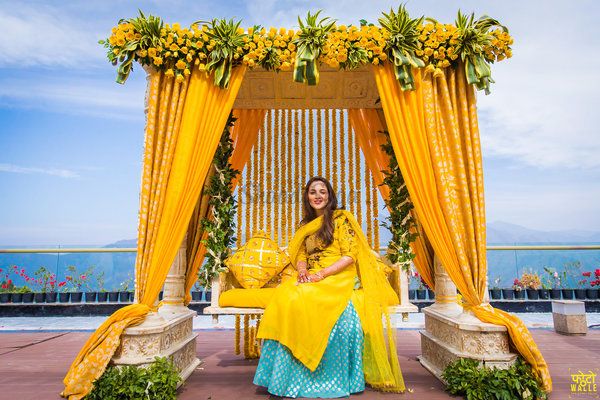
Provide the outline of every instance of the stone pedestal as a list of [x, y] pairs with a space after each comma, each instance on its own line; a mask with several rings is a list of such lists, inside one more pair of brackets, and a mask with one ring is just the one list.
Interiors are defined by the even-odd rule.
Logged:
[[435, 269], [436, 299], [435, 304], [422, 310], [425, 315], [425, 330], [420, 332], [421, 336], [421, 348], [422, 354], [419, 358], [420, 363], [435, 376], [442, 381], [441, 374], [447, 365], [459, 358], [468, 358], [478, 360], [484, 365], [490, 367], [507, 368], [515, 362], [517, 355], [510, 352], [508, 333], [505, 327], [481, 322], [472, 313], [464, 311], [462, 307], [456, 302], [456, 288], [437, 258], [434, 259]]
[[587, 322], [584, 302], [571, 300], [554, 300], [552, 303], [552, 312], [555, 331], [560, 334], [569, 335], [587, 335]]
[[197, 313], [184, 306], [184, 292], [186, 261], [186, 238], [183, 242], [167, 276], [164, 287], [163, 304], [157, 312], [150, 312], [141, 325], [125, 329], [121, 338], [121, 344], [112, 359], [113, 365], [125, 365], [148, 366], [154, 361], [155, 357], [165, 357], [171, 360], [180, 374], [183, 383], [201, 362], [196, 356], [196, 340], [197, 334], [193, 334], [193, 319]]

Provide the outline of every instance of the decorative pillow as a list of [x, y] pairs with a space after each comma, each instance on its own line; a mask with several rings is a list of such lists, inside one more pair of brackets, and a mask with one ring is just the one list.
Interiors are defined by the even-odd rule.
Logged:
[[257, 231], [249, 241], [238, 249], [236, 253], [226, 259], [225, 263], [242, 287], [247, 289], [256, 288], [261, 288], [289, 264], [289, 257], [282, 251], [274, 241], [267, 237], [265, 231]]

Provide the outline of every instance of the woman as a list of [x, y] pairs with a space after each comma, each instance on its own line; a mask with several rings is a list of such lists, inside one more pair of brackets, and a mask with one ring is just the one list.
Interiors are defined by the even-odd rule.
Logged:
[[297, 279], [289, 280], [278, 287], [262, 318], [257, 337], [264, 340], [259, 363], [254, 380], [255, 384], [267, 387], [269, 392], [277, 396], [334, 398], [343, 397], [364, 390], [365, 382], [378, 389], [399, 392], [405, 389], [398, 363], [392, 331], [386, 343], [382, 323], [382, 314], [386, 314], [387, 328], [391, 330], [386, 310], [387, 305], [397, 304], [398, 300], [369, 246], [359, 225], [351, 213], [337, 209], [337, 200], [330, 183], [322, 177], [313, 177], [308, 181], [303, 194], [303, 222], [288, 247], [292, 264], [297, 268]]

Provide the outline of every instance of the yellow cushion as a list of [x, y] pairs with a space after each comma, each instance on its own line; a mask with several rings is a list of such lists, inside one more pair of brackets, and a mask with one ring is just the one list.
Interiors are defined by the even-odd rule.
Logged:
[[289, 279], [297, 279], [297, 273], [290, 263], [278, 274], [271, 279], [263, 288], [274, 288], [285, 282]]
[[267, 237], [265, 231], [257, 231], [255, 234], [247, 243], [240, 247], [236, 253], [226, 259], [225, 263], [242, 287], [248, 289], [254, 289], [262, 287], [289, 264], [289, 258], [278, 246], [274, 241]]
[[274, 294], [275, 288], [263, 288], [259, 289], [233, 289], [223, 292], [219, 297], [219, 307], [225, 307], [252, 308], [265, 308]]

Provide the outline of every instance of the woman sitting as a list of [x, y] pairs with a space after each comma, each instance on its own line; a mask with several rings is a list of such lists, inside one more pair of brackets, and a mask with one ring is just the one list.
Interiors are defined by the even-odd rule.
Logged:
[[[395, 349], [394, 336], [386, 310], [387, 306], [398, 303], [398, 298], [388, 282], [383, 269], [371, 250], [359, 224], [350, 212], [337, 209], [337, 199], [330, 183], [322, 177], [313, 177], [307, 182], [303, 195], [303, 220], [288, 247], [291, 260], [297, 271], [297, 279], [289, 280], [278, 287], [262, 318], [257, 337], [264, 340], [254, 383], [266, 387], [271, 394], [288, 397], [316, 397], [325, 398], [344, 397], [364, 390], [365, 382], [375, 388], [386, 391], [403, 392], [405, 388]], [[382, 323], [384, 314], [388, 332], [386, 340]]]

